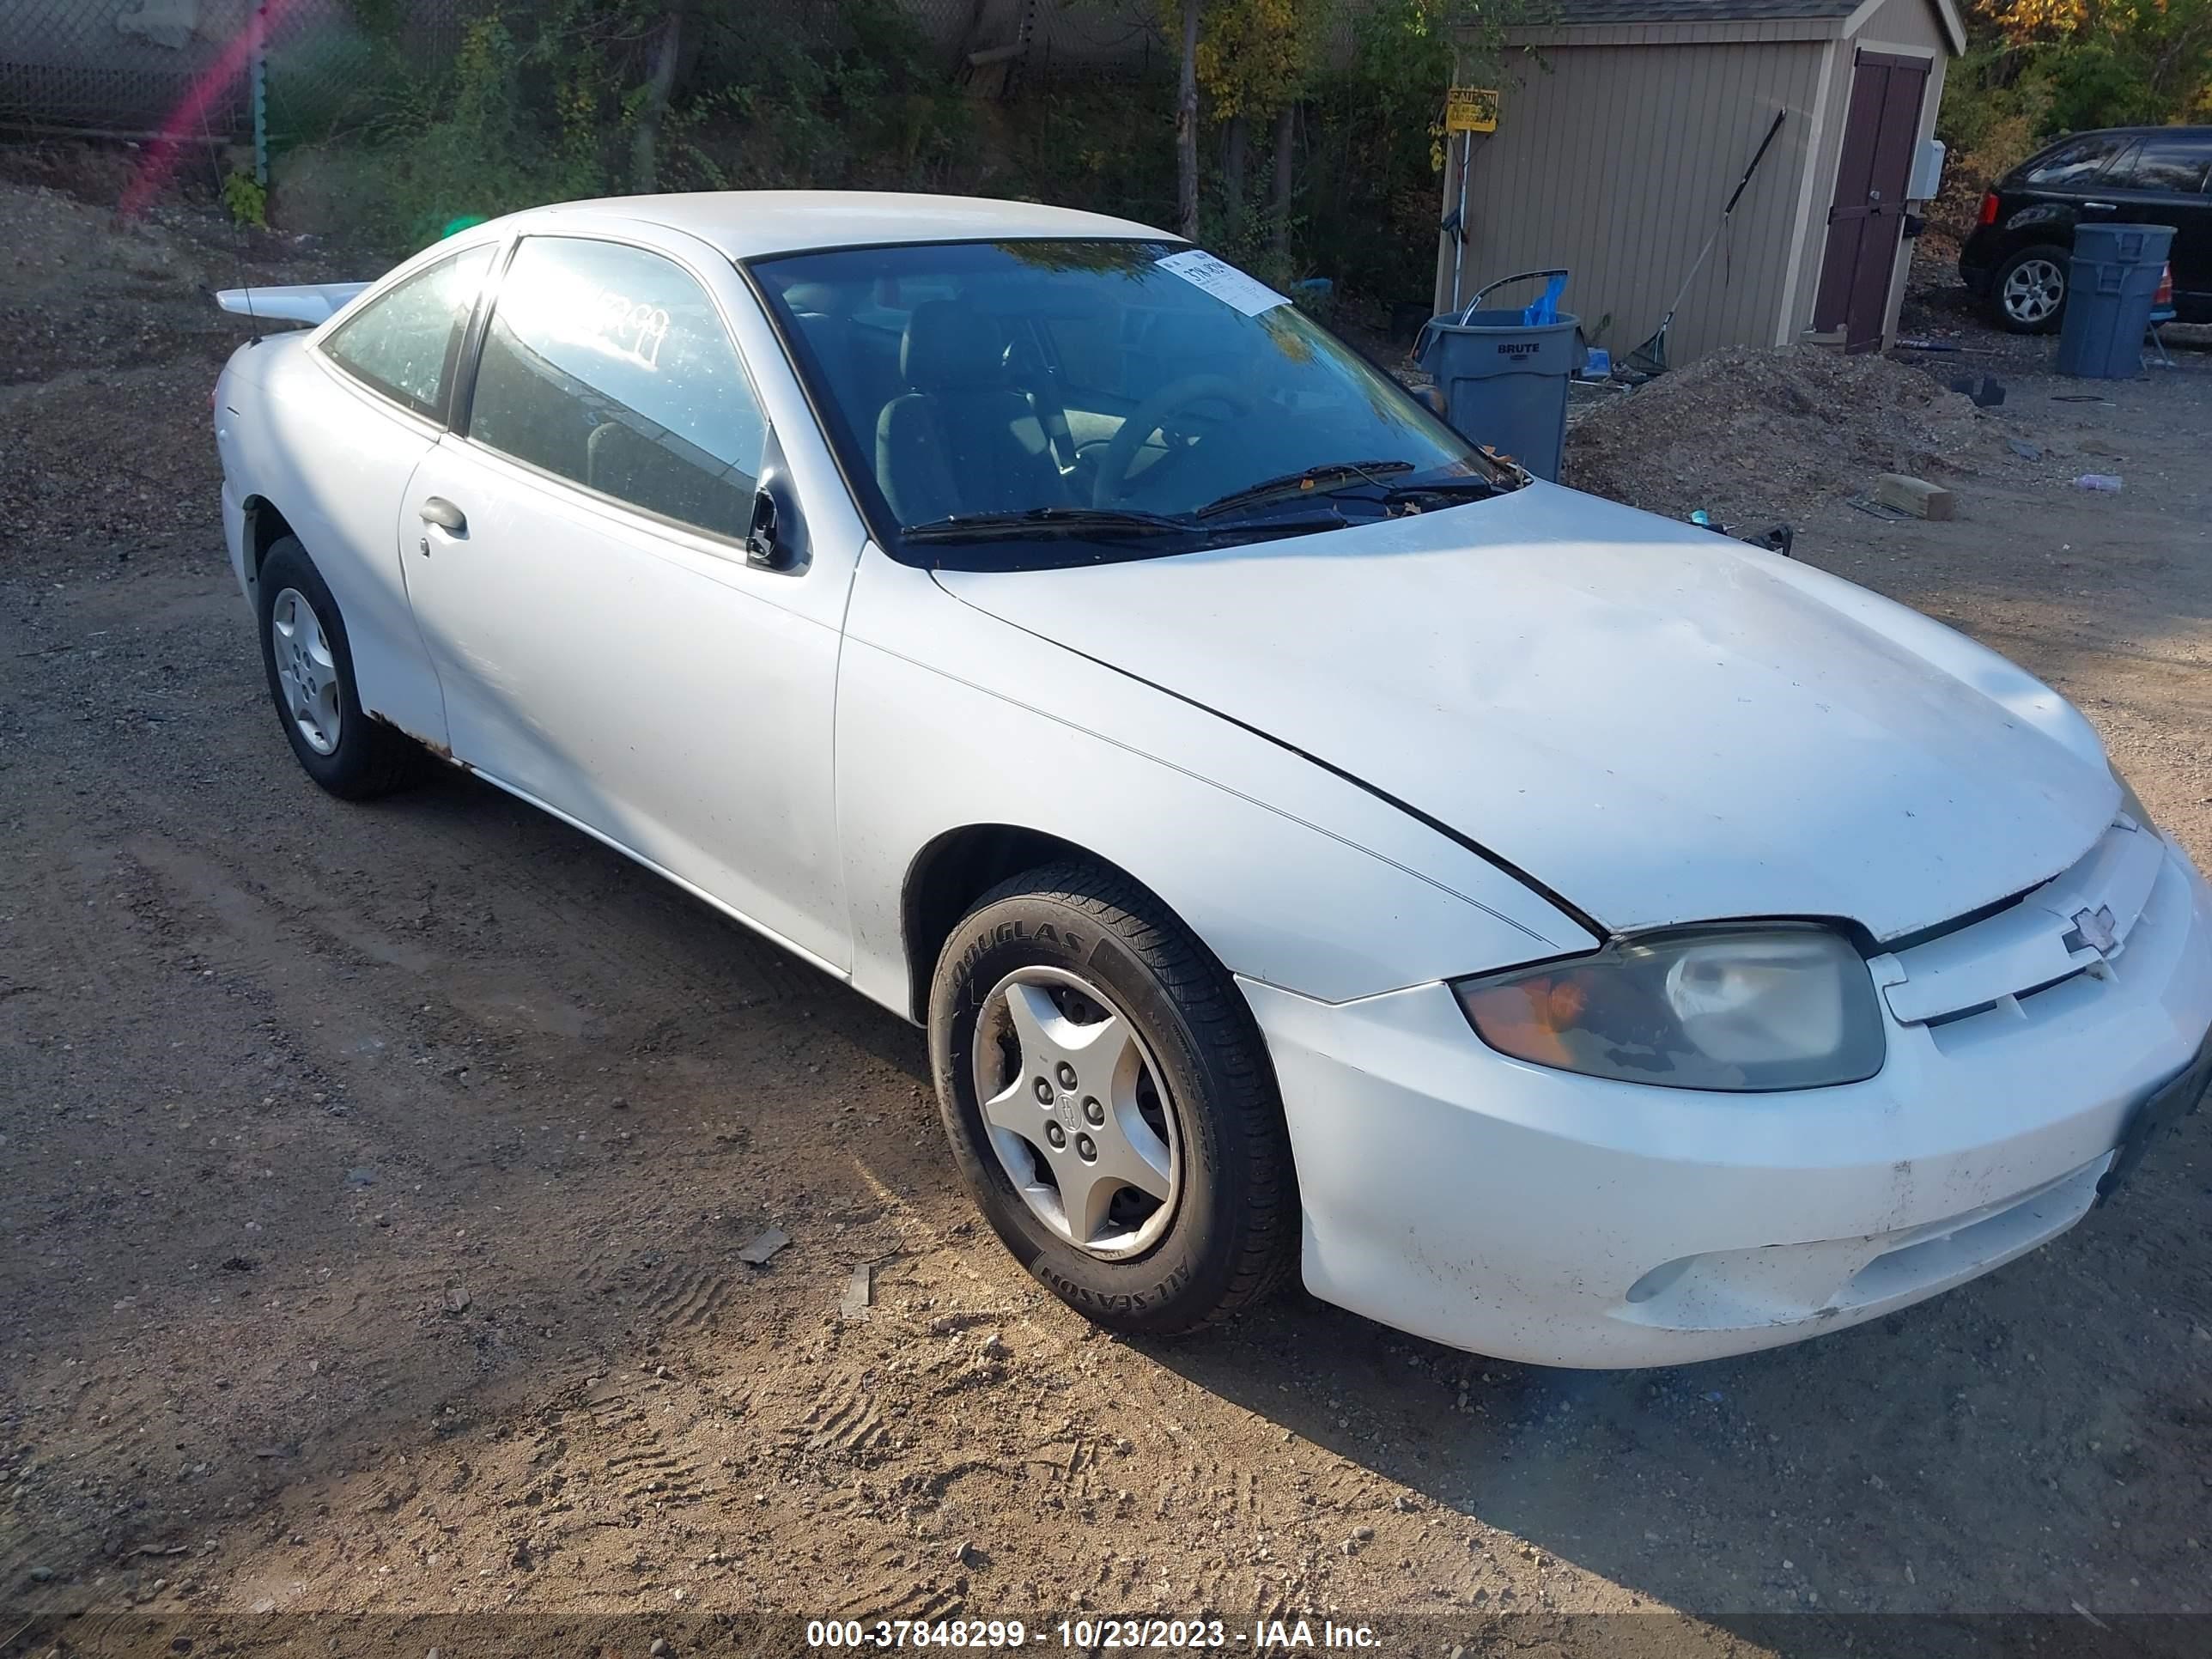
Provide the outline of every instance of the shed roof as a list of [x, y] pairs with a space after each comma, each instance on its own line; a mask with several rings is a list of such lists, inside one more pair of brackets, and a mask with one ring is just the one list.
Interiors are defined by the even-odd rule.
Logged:
[[1860, 0], [1553, 0], [1543, 21], [1555, 27], [1594, 24], [1660, 22], [1725, 22], [1844, 17], [1856, 10]]
[[[1650, 45], [1667, 40], [1741, 39], [1747, 28], [1758, 28], [1760, 38], [1773, 38], [1778, 27], [1789, 38], [1831, 38], [1853, 35], [1879, 7], [1882, 0], [1552, 0], [1542, 21], [1510, 29], [1510, 39], [1568, 42], [1589, 40], [1592, 32], [1633, 28], [1662, 32], [1637, 37]], [[1954, 0], [1929, 0], [1955, 54], [1965, 50], [1964, 24]]]

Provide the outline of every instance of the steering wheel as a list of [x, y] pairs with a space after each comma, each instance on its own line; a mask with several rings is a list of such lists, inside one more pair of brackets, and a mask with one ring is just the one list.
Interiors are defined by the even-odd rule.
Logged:
[[1186, 407], [1207, 399], [1223, 400], [1239, 416], [1250, 416], [1255, 404], [1247, 391], [1225, 375], [1207, 374], [1188, 376], [1167, 384], [1145, 400], [1118, 428], [1099, 459], [1091, 504], [1101, 508], [1112, 506], [1122, 497], [1127, 483], [1127, 475], [1145, 441]]

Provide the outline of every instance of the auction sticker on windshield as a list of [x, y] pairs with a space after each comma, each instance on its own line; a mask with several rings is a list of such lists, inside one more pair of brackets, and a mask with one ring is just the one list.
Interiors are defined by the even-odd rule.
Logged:
[[1201, 250], [1192, 249], [1162, 258], [1157, 262], [1159, 267], [1186, 280], [1249, 317], [1290, 302], [1285, 298], [1248, 275]]

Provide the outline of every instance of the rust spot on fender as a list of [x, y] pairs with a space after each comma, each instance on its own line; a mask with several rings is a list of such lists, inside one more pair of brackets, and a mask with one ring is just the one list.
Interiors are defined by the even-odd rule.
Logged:
[[371, 719], [401, 733], [441, 760], [469, 769], [465, 763], [457, 761], [449, 748], [408, 730], [380, 711], [371, 710], [368, 714]]

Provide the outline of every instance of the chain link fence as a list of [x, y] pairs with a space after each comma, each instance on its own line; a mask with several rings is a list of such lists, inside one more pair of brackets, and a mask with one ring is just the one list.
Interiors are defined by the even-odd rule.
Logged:
[[[168, 129], [176, 137], [266, 138], [280, 145], [296, 132], [341, 126], [365, 84], [374, 52], [348, 0], [0, 0], [0, 128], [145, 137]], [[985, 90], [1012, 90], [1069, 75], [1135, 72], [1158, 62], [1164, 46], [1153, 0], [897, 0], [951, 74]], [[429, 62], [451, 52], [483, 0], [400, 0], [387, 8], [407, 52]], [[817, 0], [756, 0], [757, 27], [805, 33], [822, 12]]]
[[228, 48], [242, 62], [257, 9], [256, 0], [0, 0], [0, 123], [20, 129], [79, 129], [134, 136], [153, 133], [198, 94], [207, 125], [218, 137], [240, 131], [251, 117], [246, 76], [232, 72], [224, 85], [210, 83]]
[[[74, 131], [118, 137], [229, 139], [281, 134], [304, 109], [339, 104], [360, 85], [373, 53], [346, 0], [0, 0], [0, 127], [22, 131]], [[399, 30], [411, 49], [448, 52], [458, 40], [470, 0], [416, 0], [402, 12]]]
[[1024, 76], [1047, 81], [1059, 75], [1144, 71], [1159, 64], [1169, 49], [1154, 0], [1031, 0], [1030, 27], [1022, 63]]

